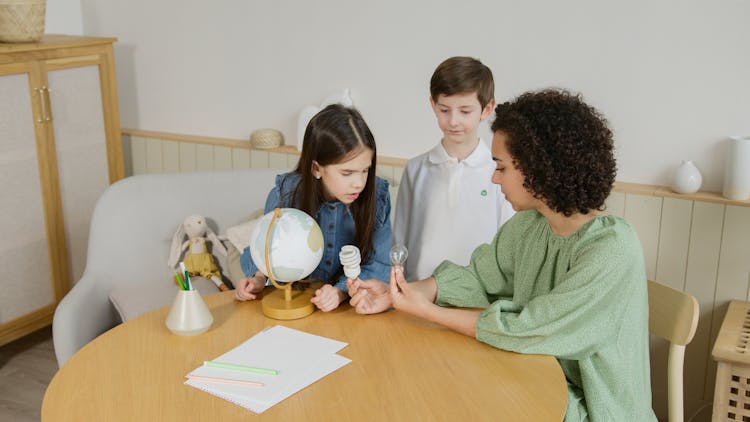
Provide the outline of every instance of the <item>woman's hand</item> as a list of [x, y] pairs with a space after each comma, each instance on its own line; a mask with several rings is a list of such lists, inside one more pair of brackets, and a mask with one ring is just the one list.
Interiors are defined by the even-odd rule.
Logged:
[[390, 291], [387, 284], [375, 279], [364, 280], [356, 279], [354, 280], [348, 279], [347, 284], [351, 298], [350, 305], [354, 307], [356, 312], [362, 314], [371, 314], [383, 312], [391, 308], [392, 304]]
[[253, 277], [240, 279], [236, 284], [235, 299], [242, 301], [257, 299], [258, 294], [262, 291], [265, 286], [266, 282], [265, 276], [260, 273], [256, 273]]
[[420, 317], [425, 318], [430, 307], [435, 306], [425, 295], [425, 294], [412, 286], [404, 279], [403, 270], [399, 267], [391, 267], [389, 290], [390, 296], [394, 308]]
[[337, 308], [342, 301], [347, 297], [346, 293], [329, 284], [325, 284], [320, 288], [315, 291], [315, 294], [311, 301], [319, 309], [324, 312], [327, 312]]

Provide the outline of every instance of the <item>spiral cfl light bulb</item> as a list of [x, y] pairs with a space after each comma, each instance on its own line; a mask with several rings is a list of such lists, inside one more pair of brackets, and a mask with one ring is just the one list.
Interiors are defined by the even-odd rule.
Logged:
[[339, 255], [340, 261], [343, 267], [346, 277], [352, 279], [356, 279], [359, 275], [361, 271], [360, 268], [361, 257], [359, 249], [353, 245], [346, 245], [341, 248]]

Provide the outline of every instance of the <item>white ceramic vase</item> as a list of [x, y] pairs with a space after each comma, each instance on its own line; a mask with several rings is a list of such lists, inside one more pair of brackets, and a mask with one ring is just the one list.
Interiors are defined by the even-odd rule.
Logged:
[[685, 194], [695, 193], [699, 190], [702, 183], [702, 177], [700, 172], [693, 162], [689, 160], [683, 160], [681, 165], [678, 166], [674, 174], [671, 187], [676, 193]]
[[746, 200], [750, 198], [750, 136], [731, 136], [729, 140], [725, 165], [725, 170], [723, 188], [723, 196], [728, 199], [737, 200]]
[[179, 290], [168, 315], [166, 321], [166, 325], [174, 334], [186, 336], [198, 335], [206, 331], [211, 325], [213, 321], [213, 317], [201, 296], [199, 291], [193, 289], [189, 290]]

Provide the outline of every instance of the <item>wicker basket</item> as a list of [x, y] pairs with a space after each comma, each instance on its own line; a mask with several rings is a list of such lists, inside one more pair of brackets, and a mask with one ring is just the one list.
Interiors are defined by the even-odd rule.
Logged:
[[42, 37], [44, 33], [46, 4], [46, 0], [0, 0], [0, 42], [10, 43], [15, 42], [32, 42], [39, 41]]
[[254, 148], [263, 149], [267, 149], [279, 147], [283, 141], [283, 136], [281, 132], [275, 129], [258, 129], [251, 134], [250, 139], [251, 144]]
[[731, 301], [713, 348], [712, 354], [717, 363], [717, 368], [712, 421], [750, 421], [750, 302], [740, 301]]

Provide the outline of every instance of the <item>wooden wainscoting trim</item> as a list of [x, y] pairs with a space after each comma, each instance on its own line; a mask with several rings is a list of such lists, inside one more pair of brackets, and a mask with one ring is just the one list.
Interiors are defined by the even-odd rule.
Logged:
[[[175, 141], [180, 142], [253, 150], [296, 155], [300, 154], [295, 146], [285, 145], [276, 148], [266, 149], [257, 149], [252, 147], [249, 139], [245, 140], [226, 138], [181, 134], [125, 128], [121, 128], [122, 134], [137, 137]], [[670, 188], [662, 186], [623, 182], [616, 182], [613, 189], [614, 192], [659, 197], [665, 197], [713, 203], [750, 207], [750, 200], [731, 200], [723, 197], [720, 193], [712, 192], [698, 192], [691, 194], [680, 194], [673, 192]], [[408, 159], [396, 157], [381, 156], [378, 159], [378, 164], [396, 167], [405, 167]]]
[[[249, 142], [249, 138], [245, 140], [226, 138], [170, 133], [166, 132], [150, 131], [137, 129], [121, 128], [122, 134], [132, 136], [173, 141], [216, 146], [223, 146], [244, 149], [254, 149]], [[263, 149], [263, 151], [295, 154], [299, 154], [295, 147], [282, 145], [280, 147], [268, 149]]]
[[[267, 149], [260, 149], [254, 148], [249, 141], [249, 139], [245, 140], [226, 138], [181, 134], [125, 128], [120, 129], [124, 135], [181, 142], [219, 146], [252, 150], [299, 155], [299, 152], [295, 146], [283, 145], [279, 147]], [[378, 156], [378, 164], [400, 167], [405, 167], [407, 159], [395, 157]]]

